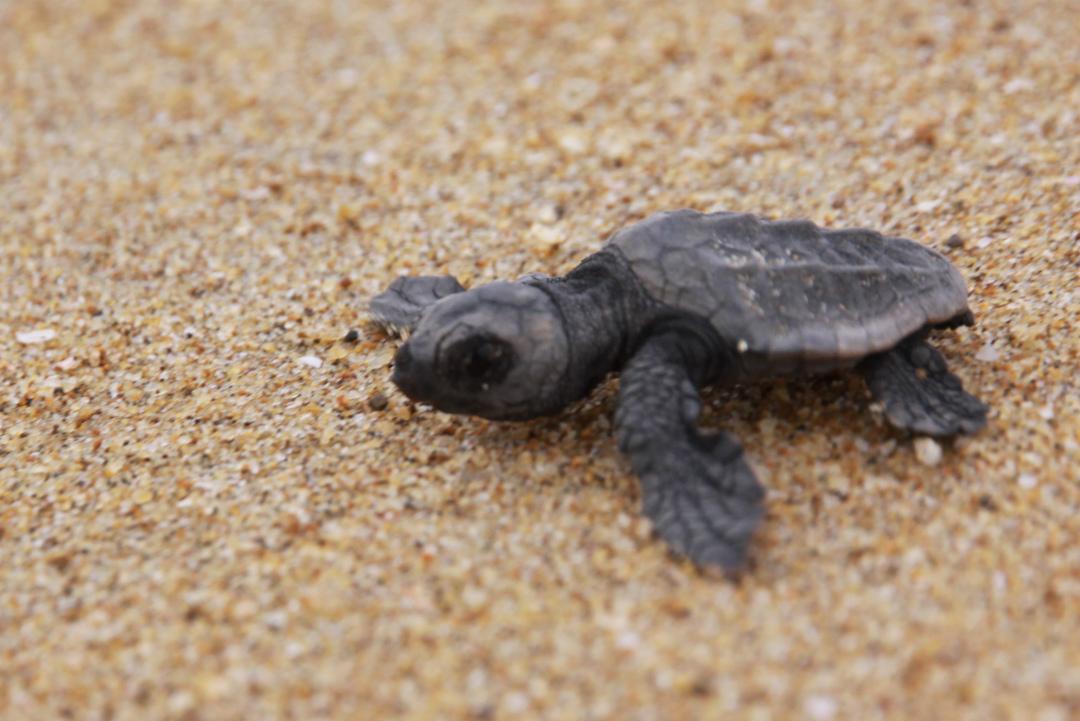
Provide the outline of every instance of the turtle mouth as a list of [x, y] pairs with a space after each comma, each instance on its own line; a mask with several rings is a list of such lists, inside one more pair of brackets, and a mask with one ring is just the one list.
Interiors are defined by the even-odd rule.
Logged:
[[403, 393], [413, 401], [428, 402], [432, 398], [434, 390], [430, 371], [426, 372], [415, 359], [410, 349], [409, 344], [405, 343], [399, 349], [394, 359], [394, 365], [391, 380]]
[[457, 398], [449, 395], [442, 391], [436, 392], [435, 386], [426, 379], [404, 376], [395, 372], [390, 379], [404, 395], [414, 402], [429, 405], [441, 412], [462, 415], [484, 415], [476, 408], [475, 399]]
[[411, 400], [418, 402], [428, 402], [430, 395], [430, 388], [423, 382], [405, 375], [395, 370], [391, 377], [391, 381], [397, 386], [399, 390]]
[[458, 414], [467, 414], [476, 413], [476, 398], [458, 397], [436, 378], [433, 370], [417, 360], [407, 343], [400, 347], [395, 357], [391, 380], [404, 395], [414, 402], [428, 404], [443, 412]]

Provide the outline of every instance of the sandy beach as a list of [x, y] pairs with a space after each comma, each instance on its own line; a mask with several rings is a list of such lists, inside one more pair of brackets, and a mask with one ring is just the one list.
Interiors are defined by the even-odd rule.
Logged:
[[[912, 719], [1066, 721], [1080, 717], [1080, 6], [1070, 0], [645, 2], [45, 1], [0, 3], [0, 719], [445, 720]], [[682, 206], [873, 228], [940, 249], [966, 276], [977, 325], [935, 337], [955, 373], [992, 408], [989, 426], [975, 436], [932, 445], [891, 429], [856, 375], [785, 381], [707, 392], [702, 424], [736, 433], [768, 492], [766, 517], [741, 580], [718, 579], [669, 554], [639, 514], [640, 488], [611, 435], [617, 378], [562, 416], [503, 425], [411, 404], [388, 380], [397, 342], [368, 325], [365, 302], [401, 274], [455, 274], [465, 285], [570, 269], [622, 225]]]

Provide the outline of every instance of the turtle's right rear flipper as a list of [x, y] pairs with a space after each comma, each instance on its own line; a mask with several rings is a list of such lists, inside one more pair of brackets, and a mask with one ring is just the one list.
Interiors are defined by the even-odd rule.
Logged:
[[988, 408], [983, 402], [964, 391], [960, 380], [949, 371], [943, 356], [923, 339], [912, 338], [885, 352], [870, 357], [861, 364], [860, 368], [874, 396], [884, 404], [885, 416], [895, 427], [923, 435], [940, 436], [975, 433], [986, 424]]

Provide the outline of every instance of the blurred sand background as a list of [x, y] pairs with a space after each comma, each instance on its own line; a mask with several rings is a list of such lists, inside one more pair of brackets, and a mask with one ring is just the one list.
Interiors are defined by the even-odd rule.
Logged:
[[[792, 2], [175, 2], [3, 2], [0, 7], [0, 719], [812, 719], [1080, 719], [1080, 289], [1080, 4], [1074, 1]], [[454, 273], [469, 285], [531, 271], [564, 272], [622, 224], [675, 207], [737, 210], [876, 228], [942, 249], [967, 276], [979, 325], [939, 340], [956, 373], [994, 408], [987, 430], [934, 452], [885, 427], [858, 378], [830, 378], [710, 392], [705, 422], [737, 433], [771, 495], [748, 575], [738, 584], [703, 576], [667, 553], [638, 516], [638, 485], [611, 439], [614, 381], [563, 417], [505, 426], [413, 407], [387, 381], [395, 343], [368, 330], [353, 345], [339, 342], [348, 328], [363, 328], [365, 300], [400, 273]]]

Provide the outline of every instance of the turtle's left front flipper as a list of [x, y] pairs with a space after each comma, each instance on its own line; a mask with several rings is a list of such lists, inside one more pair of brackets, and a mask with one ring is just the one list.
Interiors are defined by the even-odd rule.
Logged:
[[917, 335], [904, 341], [891, 350], [867, 358], [860, 367], [873, 395], [884, 404], [885, 416], [893, 426], [916, 433], [933, 436], [949, 436], [961, 433], [973, 433], [985, 426], [988, 409], [984, 403], [964, 390], [960, 380], [948, 370], [946, 362], [940, 352]]
[[391, 283], [387, 290], [370, 300], [369, 308], [373, 321], [389, 332], [396, 334], [409, 333], [415, 328], [426, 308], [446, 296], [465, 291], [464, 287], [452, 276], [425, 276], [413, 277], [401, 276]]
[[699, 565], [733, 571], [743, 566], [749, 539], [762, 518], [764, 492], [744, 458], [740, 444], [729, 433], [703, 434], [695, 427], [700, 408], [698, 387], [717, 350], [716, 339], [685, 328], [674, 328], [651, 335], [623, 369], [615, 425], [621, 451], [625, 451], [642, 483], [643, 509], [657, 532], [672, 548]]

